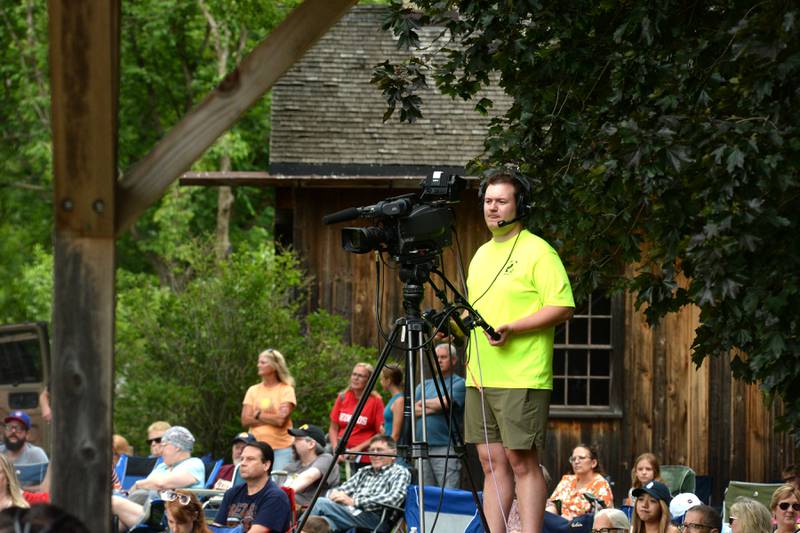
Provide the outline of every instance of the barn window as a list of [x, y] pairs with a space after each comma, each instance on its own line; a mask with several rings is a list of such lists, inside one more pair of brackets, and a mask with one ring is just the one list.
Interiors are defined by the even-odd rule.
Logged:
[[620, 384], [614, 382], [616, 376], [621, 375], [622, 343], [622, 301], [600, 294], [593, 294], [589, 301], [578, 307], [572, 319], [566, 323], [556, 328], [553, 367], [554, 380], [550, 414], [572, 416], [596, 416], [600, 414], [619, 415], [621, 411], [619, 394]]

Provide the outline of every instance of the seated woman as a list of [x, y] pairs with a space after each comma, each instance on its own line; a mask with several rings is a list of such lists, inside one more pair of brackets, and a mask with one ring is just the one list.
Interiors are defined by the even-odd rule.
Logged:
[[[548, 500], [546, 510], [552, 513], [558, 514], [569, 520], [575, 517], [592, 512], [592, 505], [583, 494], [587, 494], [602, 502], [607, 507], [613, 507], [613, 496], [610, 486], [602, 474], [596, 451], [588, 445], [580, 444], [573, 450], [570, 460], [574, 474], [565, 474]], [[561, 501], [561, 509], [559, 514], [555, 501]]]
[[652, 481], [639, 488], [635, 489], [632, 494], [636, 500], [631, 533], [679, 533], [678, 528], [671, 524], [671, 519], [668, 505], [671, 500], [669, 488], [659, 481]]
[[777, 488], [773, 494], [770, 503], [770, 507], [773, 518], [777, 524], [776, 533], [791, 533], [795, 532], [798, 518], [800, 515], [800, 491], [791, 484], [786, 484]]
[[0, 454], [0, 511], [12, 507], [26, 508], [30, 506], [25, 499], [14, 469], [9, 462], [5, 455]]
[[149, 498], [156, 498], [159, 491], [170, 489], [186, 488], [195, 489], [203, 488], [205, 480], [205, 467], [200, 459], [191, 457], [195, 439], [189, 430], [180, 426], [174, 426], [165, 432], [161, 440], [163, 462], [156, 467], [145, 479], [137, 481], [131, 488], [131, 493], [128, 499], [118, 496], [112, 496], [112, 512], [119, 517], [120, 524], [128, 528], [139, 522], [145, 515], [145, 504]]
[[661, 481], [660, 472], [660, 465], [656, 456], [653, 453], [647, 452], [638, 456], [631, 471], [631, 488], [626, 499], [623, 503], [625, 505], [634, 505], [634, 499], [631, 494], [633, 490], [641, 487], [647, 483], [654, 480]]
[[762, 504], [750, 498], [742, 497], [738, 497], [731, 506], [729, 514], [729, 522], [732, 533], [771, 533], [772, 529], [771, 516], [769, 510]]
[[170, 533], [212, 533], [207, 525], [201, 503], [193, 493], [182, 490], [169, 490], [160, 492], [160, 497], [166, 502], [165, 509]]

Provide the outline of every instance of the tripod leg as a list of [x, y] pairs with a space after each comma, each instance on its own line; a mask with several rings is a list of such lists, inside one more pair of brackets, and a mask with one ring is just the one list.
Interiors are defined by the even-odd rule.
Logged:
[[[446, 386], [442, 386], [446, 381], [437, 358], [431, 356], [431, 352], [427, 352], [427, 364], [431, 374], [436, 377], [433, 381], [442, 410], [449, 427], [450, 439], [459, 461], [461, 462], [462, 470], [466, 472], [468, 483], [485, 532], [490, 533], [488, 522], [484, 513], [483, 506], [478, 493], [478, 489], [468, 464], [460, 426], [456, 417], [454, 417], [450, 395]], [[447, 465], [446, 460], [443, 478], [446, 479]], [[424, 379], [422, 388], [424, 393]]]

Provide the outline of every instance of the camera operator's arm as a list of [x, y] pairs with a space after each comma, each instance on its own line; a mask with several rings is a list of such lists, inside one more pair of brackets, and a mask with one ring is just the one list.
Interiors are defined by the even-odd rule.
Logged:
[[574, 307], [550, 306], [545, 306], [532, 314], [508, 323], [496, 327], [495, 330], [500, 336], [500, 340], [492, 340], [487, 333], [487, 338], [490, 344], [494, 346], [500, 346], [504, 344], [511, 335], [524, 333], [547, 328], [557, 325], [570, 319], [574, 313]]

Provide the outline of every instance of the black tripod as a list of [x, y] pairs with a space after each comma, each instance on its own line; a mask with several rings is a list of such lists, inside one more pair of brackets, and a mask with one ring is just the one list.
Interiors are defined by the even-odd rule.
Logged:
[[[434, 268], [434, 258], [417, 262], [402, 262], [399, 276], [403, 284], [403, 307], [406, 315], [396, 321], [352, 416], [334, 452], [334, 460], [320, 479], [327, 479], [334, 468], [338, 468], [338, 458], [346, 452], [345, 446], [366, 403], [393, 349], [402, 349], [405, 355], [406, 379], [403, 425], [406, 437], [410, 434], [410, 445], [398, 447], [405, 453], [397, 453], [415, 465], [419, 481], [424, 480], [425, 459], [430, 458], [427, 440], [424, 382], [421, 386], [421, 434], [418, 434], [415, 421], [415, 408], [412, 399], [417, 374], [426, 362], [433, 376], [437, 394], [445, 419], [454, 424], [449, 430], [453, 447], [467, 475], [468, 482], [485, 531], [490, 532], [488, 525], [472, 474], [466, 461], [465, 448], [458, 423], [450, 412], [452, 405], [447, 388], [439, 385], [445, 383], [438, 361], [433, 355], [426, 337], [430, 339], [430, 329], [420, 310], [424, 294], [424, 283], [429, 283], [446, 308], [439, 316], [439, 325], [445, 324], [451, 316], [457, 320], [455, 314], [463, 308], [469, 312], [469, 324], [481, 326], [493, 335], [494, 333], [458, 293], [442, 273]], [[446, 299], [445, 291], [437, 287], [430, 280], [430, 273], [435, 271], [456, 295], [457, 305], [450, 304]], [[301, 531], [325, 484], [320, 482], [308, 508], [299, 521], [297, 531]], [[421, 533], [426, 533], [425, 522], [424, 490], [420, 490], [418, 500]], [[387, 455], [371, 452], [358, 452], [363, 455]]]

